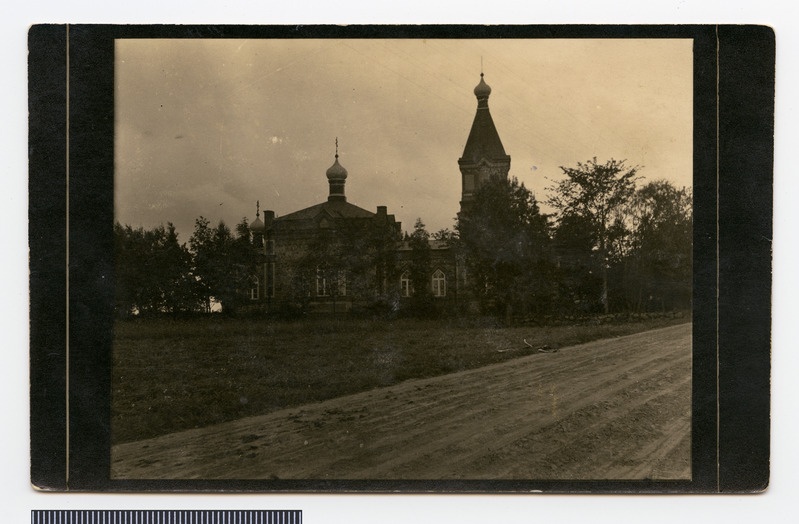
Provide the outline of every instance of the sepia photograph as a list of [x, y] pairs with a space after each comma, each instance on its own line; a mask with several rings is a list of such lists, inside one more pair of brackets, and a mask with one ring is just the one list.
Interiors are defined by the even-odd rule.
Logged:
[[111, 366], [111, 479], [516, 480], [691, 480], [692, 436], [693, 40], [685, 38], [571, 39], [116, 39], [114, 43], [114, 315]]

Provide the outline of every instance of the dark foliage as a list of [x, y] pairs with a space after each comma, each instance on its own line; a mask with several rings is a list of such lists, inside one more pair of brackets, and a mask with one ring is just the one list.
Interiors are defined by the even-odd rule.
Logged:
[[602, 285], [598, 299], [604, 313], [609, 312], [608, 289], [608, 271], [611, 263], [621, 255], [619, 243], [623, 240], [627, 232], [624, 221], [623, 212], [634, 193], [639, 167], [627, 167], [624, 161], [611, 159], [602, 165], [594, 158], [585, 163], [578, 163], [576, 167], [560, 167], [566, 177], [549, 188], [550, 196], [546, 202], [560, 212], [559, 226], [569, 228], [558, 236], [573, 247], [585, 248], [591, 246], [591, 257], [579, 249], [573, 250], [568, 255], [577, 257], [569, 263], [573, 267], [586, 267], [590, 273], [598, 272]]
[[150, 230], [121, 225], [117, 222], [114, 227], [116, 264], [116, 308], [119, 315], [124, 317], [132, 314], [179, 313], [195, 310], [198, 304], [197, 290], [191, 269], [191, 255], [184, 244], [179, 244], [174, 227], [170, 222], [166, 228], [160, 226]]
[[515, 178], [493, 177], [476, 191], [467, 213], [459, 215], [456, 227], [459, 240], [458, 245], [466, 260], [468, 271], [467, 284], [472, 294], [479, 299], [484, 310], [496, 312], [510, 317], [514, 315], [539, 315], [550, 310], [555, 290], [553, 284], [553, 267], [550, 260], [550, 227], [547, 216], [540, 213], [537, 203], [529, 190]]
[[429, 318], [436, 310], [429, 280], [431, 268], [430, 236], [421, 218], [417, 218], [414, 228], [408, 239], [411, 250], [410, 278], [412, 291], [409, 303], [408, 310], [412, 315], [418, 318]]
[[195, 230], [189, 242], [193, 258], [193, 268], [207, 312], [211, 310], [212, 303], [216, 301], [221, 304], [223, 313], [234, 314], [245, 301], [248, 292], [252, 285], [252, 279], [258, 259], [256, 249], [252, 244], [246, 219], [236, 226], [237, 236], [234, 237], [229, 228], [221, 221], [215, 228], [211, 228], [207, 219], [200, 217], [195, 221]]
[[340, 220], [331, 227], [318, 229], [308, 243], [306, 253], [296, 264], [290, 298], [285, 305], [286, 315], [295, 317], [304, 315], [312, 296], [330, 297], [335, 311], [338, 297], [353, 296], [374, 296], [373, 310], [377, 311], [396, 301], [396, 291], [388, 285], [397, 279], [395, 246], [400, 237], [393, 229], [376, 225], [370, 221], [356, 221]]
[[631, 227], [627, 252], [618, 265], [618, 277], [625, 294], [620, 298], [620, 307], [634, 312], [649, 311], [663, 311], [690, 307], [692, 287], [692, 195], [687, 188], [678, 189], [668, 182], [661, 180], [649, 183], [636, 191], [628, 210]]
[[[293, 268], [294, 284], [290, 294], [272, 312], [288, 318], [305, 317], [312, 296], [326, 296], [335, 305], [341, 296], [374, 297], [351, 311], [352, 316], [389, 317], [399, 314], [429, 318], [441, 312], [436, 306], [430, 276], [432, 263], [431, 240], [447, 243], [456, 259], [465, 263], [465, 273], [446, 276], [449, 281], [458, 278], [459, 305], [476, 300], [485, 312], [506, 320], [549, 321], [555, 318], [578, 318], [596, 314], [660, 312], [691, 308], [692, 284], [692, 194], [661, 179], [636, 189], [637, 170], [613, 159], [601, 165], [594, 159], [575, 168], [562, 168], [566, 177], [550, 188], [549, 204], [559, 211], [554, 228], [530, 192], [514, 178], [496, 177], [481, 185], [465, 213], [459, 214], [454, 231], [443, 229], [430, 235], [419, 218], [412, 233], [404, 236], [412, 251], [408, 270], [411, 292], [408, 301], [400, 297], [397, 251], [398, 231], [367, 221], [346, 221], [318, 230], [307, 246], [306, 254]], [[254, 276], [265, 255], [252, 241], [246, 218], [232, 232], [222, 221], [214, 228], [201, 216], [187, 245], [180, 243], [172, 223], [149, 230], [115, 224], [116, 276], [116, 308], [119, 316], [167, 314], [175, 316], [211, 311], [218, 304], [226, 315], [246, 313]]]

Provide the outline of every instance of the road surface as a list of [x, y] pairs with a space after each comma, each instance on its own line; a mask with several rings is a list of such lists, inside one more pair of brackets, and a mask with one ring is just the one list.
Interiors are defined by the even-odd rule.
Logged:
[[112, 478], [145, 479], [436, 479], [690, 479], [691, 347], [691, 324], [675, 326], [561, 349], [556, 353], [539, 353], [486, 367], [433, 378], [406, 381], [398, 385], [221, 424], [114, 446], [112, 450]]

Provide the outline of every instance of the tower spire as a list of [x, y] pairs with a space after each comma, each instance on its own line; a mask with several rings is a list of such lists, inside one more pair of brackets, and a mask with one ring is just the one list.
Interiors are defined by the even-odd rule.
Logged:
[[260, 205], [259, 200], [257, 200], [256, 205], [256, 210], [257, 208], [256, 214], [256, 218], [259, 218], [260, 216]]
[[491, 89], [485, 82], [482, 70], [482, 56], [481, 65], [480, 81], [474, 89], [474, 94], [477, 99], [477, 108], [470, 132], [461, 157], [458, 162], [462, 177], [462, 189], [461, 212], [465, 212], [473, 198], [476, 190], [492, 176], [508, 176], [510, 165], [510, 156], [506, 154], [490, 113], [488, 105], [488, 99], [491, 93]]

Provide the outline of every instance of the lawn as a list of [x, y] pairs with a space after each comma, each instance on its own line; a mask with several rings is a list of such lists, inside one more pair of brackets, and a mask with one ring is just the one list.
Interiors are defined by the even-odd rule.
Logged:
[[429, 377], [482, 366], [526, 355], [545, 345], [555, 348], [687, 322], [689, 314], [629, 321], [543, 327], [502, 327], [488, 320], [413, 320], [375, 321], [351, 319], [315, 319], [296, 322], [215, 318], [186, 320], [144, 319], [118, 322], [115, 327], [112, 386], [112, 442], [116, 444], [265, 413], [389, 385], [413, 378]]

